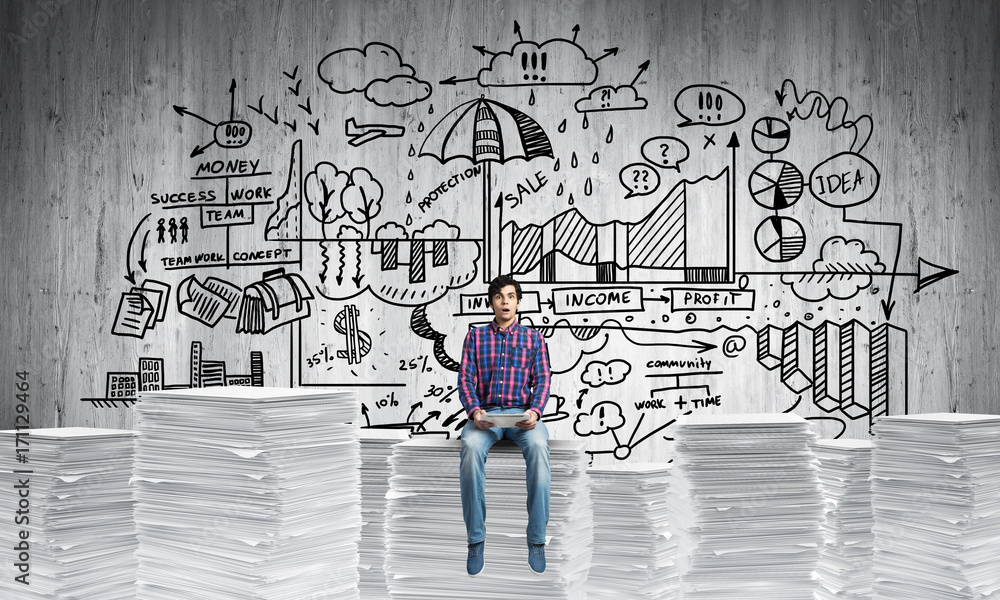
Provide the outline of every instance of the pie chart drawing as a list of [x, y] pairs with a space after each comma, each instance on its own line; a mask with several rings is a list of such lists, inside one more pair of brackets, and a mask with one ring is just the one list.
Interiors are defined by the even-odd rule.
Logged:
[[765, 259], [771, 262], [788, 262], [800, 256], [805, 248], [806, 236], [800, 223], [794, 219], [786, 217], [772, 216], [763, 220], [757, 227], [754, 237], [757, 250]]
[[790, 129], [787, 123], [781, 119], [772, 117], [765, 117], [755, 121], [752, 131], [751, 140], [755, 148], [759, 151], [766, 154], [771, 154], [779, 152], [785, 149], [789, 143], [790, 135]]
[[755, 202], [762, 207], [774, 210], [781, 210], [794, 204], [802, 197], [804, 188], [804, 180], [802, 172], [794, 165], [788, 162], [779, 160], [770, 160], [760, 163], [752, 172], [749, 179], [749, 191]]

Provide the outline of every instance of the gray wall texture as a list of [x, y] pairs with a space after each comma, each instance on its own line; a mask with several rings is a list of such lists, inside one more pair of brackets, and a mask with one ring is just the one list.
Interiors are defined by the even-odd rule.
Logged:
[[1000, 6], [990, 1], [717, 2], [485, 1], [367, 2], [71, 2], [3, 2], [0, 109], [1, 245], [4, 256], [0, 425], [131, 427], [133, 398], [144, 388], [224, 385], [352, 387], [363, 400], [365, 424], [453, 438], [465, 422], [455, 385], [464, 334], [492, 318], [483, 298], [491, 276], [510, 272], [524, 284], [520, 320], [544, 333], [554, 375], [544, 418], [554, 438], [585, 438], [596, 464], [668, 458], [673, 424], [684, 413], [794, 412], [810, 419], [825, 436], [865, 437], [878, 415], [937, 411], [999, 412], [997, 367], [998, 73]]

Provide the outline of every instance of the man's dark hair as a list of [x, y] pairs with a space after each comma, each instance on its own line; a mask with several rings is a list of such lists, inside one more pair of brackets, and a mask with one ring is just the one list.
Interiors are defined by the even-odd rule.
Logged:
[[489, 302], [492, 303], [494, 296], [500, 292], [506, 286], [511, 285], [515, 287], [516, 295], [519, 302], [522, 298], [522, 290], [520, 284], [510, 276], [505, 275], [501, 275], [492, 280], [489, 286], [488, 295]]

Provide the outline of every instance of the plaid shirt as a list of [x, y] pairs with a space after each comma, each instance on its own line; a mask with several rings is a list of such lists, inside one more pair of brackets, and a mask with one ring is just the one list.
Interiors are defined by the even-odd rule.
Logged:
[[477, 410], [496, 407], [533, 409], [541, 419], [549, 393], [551, 375], [546, 346], [540, 331], [520, 325], [516, 320], [504, 330], [500, 328], [494, 319], [489, 325], [470, 330], [465, 338], [458, 383], [459, 397], [469, 417]]

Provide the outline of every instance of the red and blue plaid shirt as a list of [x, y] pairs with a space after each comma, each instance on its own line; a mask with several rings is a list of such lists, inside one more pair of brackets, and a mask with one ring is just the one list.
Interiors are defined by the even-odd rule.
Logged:
[[501, 329], [494, 320], [488, 325], [470, 330], [464, 342], [458, 385], [459, 397], [470, 419], [475, 410], [497, 407], [530, 409], [536, 411], [540, 419], [549, 394], [551, 376], [546, 346], [541, 333], [534, 329], [520, 325], [516, 320], [505, 329]]

